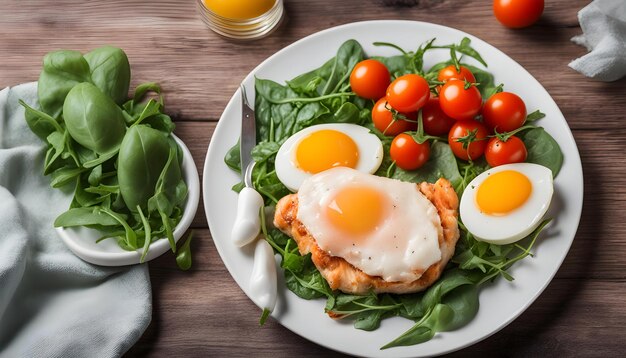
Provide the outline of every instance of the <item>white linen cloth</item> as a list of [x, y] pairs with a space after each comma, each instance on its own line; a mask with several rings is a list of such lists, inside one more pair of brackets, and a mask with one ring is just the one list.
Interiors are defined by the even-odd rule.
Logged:
[[0, 90], [0, 358], [38, 357], [119, 357], [139, 339], [151, 320], [152, 303], [151, 288], [146, 264], [127, 267], [109, 268], [92, 265], [76, 257], [64, 244], [53, 228], [53, 220], [68, 208], [73, 193], [50, 188], [50, 177], [43, 177], [43, 162], [46, 149], [44, 143], [29, 130], [24, 118], [24, 109], [17, 103], [20, 98], [36, 108], [37, 97], [36, 82]]
[[569, 63], [570, 67], [586, 76], [603, 81], [615, 81], [626, 75], [626, 0], [596, 0], [579, 11], [578, 17], [583, 34], [572, 38], [573, 42], [587, 48], [591, 52]]

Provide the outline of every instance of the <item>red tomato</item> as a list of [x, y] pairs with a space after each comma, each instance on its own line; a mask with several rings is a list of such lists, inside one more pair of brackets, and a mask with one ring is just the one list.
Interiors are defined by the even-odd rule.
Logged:
[[426, 103], [422, 109], [423, 128], [426, 133], [433, 136], [440, 136], [448, 133], [450, 129], [454, 124], [455, 120], [446, 115], [443, 111], [440, 106], [439, 98], [433, 97]]
[[473, 85], [466, 89], [465, 88], [466, 82], [461, 80], [449, 80], [441, 89], [439, 95], [440, 105], [445, 114], [454, 119], [459, 120], [466, 120], [473, 119], [480, 111], [482, 103], [482, 97], [478, 89]]
[[[372, 119], [375, 127], [384, 134], [390, 136], [395, 136], [406, 131], [414, 130], [416, 126], [416, 123], [398, 119], [394, 121], [392, 112], [386, 108], [387, 101], [385, 96], [377, 101], [372, 110]], [[416, 113], [407, 114], [401, 113], [404, 116], [414, 121], [416, 120]]]
[[358, 96], [369, 99], [376, 100], [385, 96], [385, 92], [390, 83], [390, 75], [388, 70], [384, 64], [376, 60], [371, 59], [367, 59], [356, 64], [351, 73], [350, 78], [350, 84], [353, 92], [355, 92]]
[[506, 132], [512, 131], [522, 126], [526, 119], [526, 107], [522, 99], [518, 96], [509, 92], [501, 92], [495, 94], [488, 99], [483, 106], [482, 110], [482, 114], [485, 124], [491, 131]]
[[446, 82], [451, 79], [468, 80], [466, 81], [473, 83], [477, 81], [474, 76], [470, 70], [463, 66], [460, 66], [460, 71], [457, 71], [455, 65], [449, 65], [439, 71], [437, 80], [441, 82]]
[[430, 96], [430, 90], [428, 82], [421, 76], [414, 74], [407, 74], [397, 78], [388, 86], [386, 93], [389, 105], [400, 112], [414, 112], [420, 109], [428, 100]]
[[503, 141], [496, 137], [491, 138], [488, 143], [485, 153], [485, 157], [488, 163], [492, 167], [494, 167], [505, 164], [525, 162], [527, 155], [527, 151], [525, 145], [522, 140], [515, 136], [510, 136], [507, 141]]
[[521, 28], [529, 26], [535, 23], [541, 15], [544, 9], [544, 0], [494, 0], [493, 5], [493, 9], [495, 16], [500, 23], [509, 28]]
[[449, 132], [448, 139], [449, 145], [454, 154], [459, 158], [465, 160], [474, 160], [480, 157], [484, 152], [487, 145], [486, 139], [488, 134], [487, 130], [482, 123], [472, 120], [468, 121], [459, 121], [454, 124]]
[[430, 146], [428, 141], [421, 144], [417, 143], [411, 136], [405, 133], [401, 133], [393, 139], [390, 149], [390, 156], [395, 162], [398, 167], [405, 170], [414, 170], [424, 165], [428, 161], [430, 154]]

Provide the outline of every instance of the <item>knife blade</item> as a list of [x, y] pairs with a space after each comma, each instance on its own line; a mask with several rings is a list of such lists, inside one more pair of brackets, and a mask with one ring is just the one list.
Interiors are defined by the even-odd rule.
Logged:
[[258, 235], [260, 231], [260, 211], [264, 205], [262, 197], [254, 188], [252, 180], [252, 173], [255, 163], [251, 154], [252, 150], [256, 144], [256, 127], [254, 110], [250, 107], [243, 83], [240, 87], [241, 99], [241, 116], [242, 114], [240, 145], [240, 160], [242, 177], [245, 187], [239, 192], [237, 212], [231, 235], [233, 241], [237, 246], [242, 247], [252, 242]]

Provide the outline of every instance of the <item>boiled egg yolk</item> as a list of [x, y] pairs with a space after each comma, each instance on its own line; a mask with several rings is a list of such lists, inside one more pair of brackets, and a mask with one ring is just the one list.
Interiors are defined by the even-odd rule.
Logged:
[[325, 215], [331, 224], [338, 229], [355, 238], [371, 232], [375, 231], [385, 219], [389, 204], [388, 198], [379, 191], [369, 187], [360, 186], [342, 188], [332, 199], [326, 209]]
[[504, 170], [490, 175], [479, 187], [476, 196], [476, 203], [481, 212], [489, 215], [502, 216], [520, 207], [527, 201], [531, 194], [532, 190], [532, 185], [529, 179], [522, 173], [512, 170]]
[[232, 19], [249, 19], [257, 17], [264, 14], [272, 8], [276, 1], [277, 0], [204, 0], [206, 7], [216, 14], [220, 16]]
[[296, 165], [307, 173], [315, 174], [331, 168], [340, 166], [352, 168], [356, 167], [359, 157], [359, 153], [357, 145], [351, 137], [341, 132], [334, 130], [320, 130], [310, 134], [301, 141], [297, 146], [295, 155]]

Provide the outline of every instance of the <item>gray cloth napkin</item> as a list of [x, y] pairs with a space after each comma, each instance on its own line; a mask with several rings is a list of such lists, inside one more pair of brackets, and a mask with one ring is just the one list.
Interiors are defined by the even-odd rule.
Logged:
[[571, 62], [568, 66], [589, 77], [604, 81], [614, 81], [626, 75], [626, 0], [596, 0], [578, 12], [578, 17], [583, 34], [572, 38], [573, 42], [587, 48], [589, 53]]
[[98, 267], [85, 262], [72, 254], [55, 232], [53, 222], [58, 215], [67, 209], [71, 200], [71, 190], [64, 192], [50, 187], [50, 177], [43, 177], [43, 164], [45, 149], [43, 142], [30, 131], [24, 119], [24, 112], [17, 99], [23, 99], [31, 105], [37, 105], [36, 82], [0, 90], [0, 357], [117, 357], [127, 351], [139, 338], [151, 320], [151, 290], [147, 265], [113, 268]]

